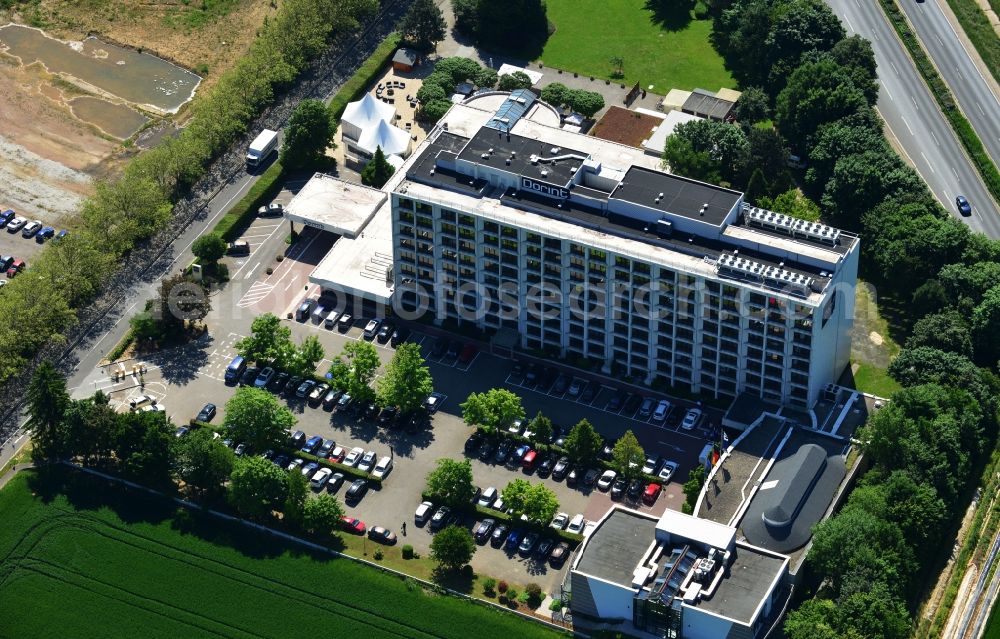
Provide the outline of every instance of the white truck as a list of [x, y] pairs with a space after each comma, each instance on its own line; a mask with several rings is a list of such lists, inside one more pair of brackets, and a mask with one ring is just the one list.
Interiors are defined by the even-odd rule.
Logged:
[[256, 167], [260, 164], [273, 152], [277, 149], [278, 137], [278, 132], [264, 128], [253, 141], [249, 147], [246, 156], [246, 164], [248, 168], [252, 168]]

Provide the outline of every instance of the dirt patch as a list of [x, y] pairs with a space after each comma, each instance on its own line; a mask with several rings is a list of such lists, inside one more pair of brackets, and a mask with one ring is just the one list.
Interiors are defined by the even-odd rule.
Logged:
[[590, 135], [607, 140], [634, 147], [640, 147], [643, 141], [650, 138], [654, 129], [662, 123], [664, 119], [615, 106], [612, 106], [592, 129]]

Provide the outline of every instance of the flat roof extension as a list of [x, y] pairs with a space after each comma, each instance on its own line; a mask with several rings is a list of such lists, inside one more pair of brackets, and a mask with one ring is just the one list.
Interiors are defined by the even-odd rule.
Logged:
[[611, 195], [609, 199], [616, 199], [660, 210], [667, 213], [699, 221], [719, 227], [741, 198], [741, 193], [676, 175], [651, 170], [638, 166], [630, 166], [622, 182]]
[[632, 584], [634, 572], [654, 541], [657, 521], [653, 518], [619, 507], [614, 507], [611, 512], [590, 534], [585, 541], [585, 545], [575, 567], [575, 571], [632, 589]]
[[372, 219], [388, 197], [386, 192], [358, 184], [349, 182], [321, 173], [316, 173], [291, 200], [285, 209], [284, 217], [290, 220], [302, 223], [350, 238], [357, 237]]
[[[585, 152], [552, 145], [543, 141], [482, 127], [459, 154], [458, 159], [486, 166], [492, 166], [511, 173], [562, 186], [567, 184], [589, 154]], [[532, 157], [537, 158], [533, 164]]]
[[743, 545], [737, 544], [733, 552], [733, 559], [725, 575], [711, 598], [702, 598], [693, 603], [693, 607], [701, 609], [719, 616], [737, 620], [745, 624], [752, 623], [757, 612], [766, 596], [771, 592], [771, 585], [779, 575], [787, 559]]

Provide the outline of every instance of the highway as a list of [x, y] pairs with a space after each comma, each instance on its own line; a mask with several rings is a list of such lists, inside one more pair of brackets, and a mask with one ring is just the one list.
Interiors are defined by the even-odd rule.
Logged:
[[[877, 106], [892, 135], [933, 193], [952, 214], [966, 222], [974, 230], [982, 232], [993, 238], [1000, 239], [1000, 212], [955, 135], [878, 4], [871, 0], [826, 0], [843, 22], [849, 34], [858, 34], [871, 41], [878, 66], [880, 92]], [[960, 217], [955, 206], [955, 197], [960, 194], [967, 196], [973, 208], [973, 214], [967, 218]]]
[[959, 104], [961, 110], [969, 120], [994, 162], [1000, 164], [1000, 104], [989, 80], [975, 63], [963, 38], [959, 35], [939, 4], [946, 0], [927, 0], [923, 2], [904, 0], [898, 4], [913, 26], [915, 32]]

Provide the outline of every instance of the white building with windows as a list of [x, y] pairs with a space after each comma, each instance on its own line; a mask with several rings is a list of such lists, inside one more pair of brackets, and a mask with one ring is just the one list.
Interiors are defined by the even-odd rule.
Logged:
[[520, 347], [574, 359], [599, 361], [605, 371], [650, 382], [660, 377], [673, 386], [704, 395], [727, 398], [746, 391], [777, 402], [811, 407], [825, 385], [836, 380], [848, 364], [859, 251], [858, 237], [825, 225], [800, 220], [751, 206], [740, 192], [665, 173], [641, 150], [547, 126], [519, 117], [532, 106], [522, 98], [502, 106], [497, 115], [484, 117], [465, 105], [454, 106], [408, 165], [406, 176], [391, 193], [396, 295], [405, 310], [423, 306], [441, 320], [469, 321], [484, 329], [506, 329], [520, 336]]

